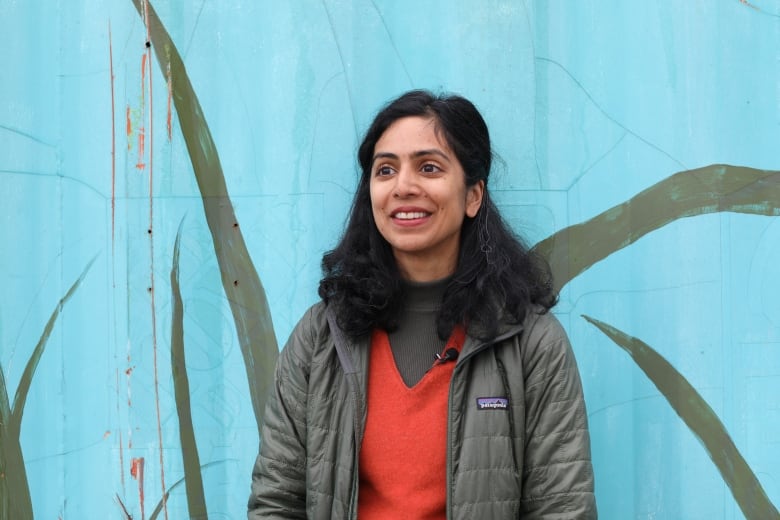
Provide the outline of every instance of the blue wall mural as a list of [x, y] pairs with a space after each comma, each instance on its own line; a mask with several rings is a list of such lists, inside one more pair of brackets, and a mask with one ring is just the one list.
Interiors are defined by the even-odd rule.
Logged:
[[78, 1], [56, 5], [0, 1], [0, 30], [4, 44], [0, 90], [0, 278], [5, 296], [0, 302], [0, 518], [243, 518], [265, 396], [276, 354], [302, 312], [315, 301], [321, 254], [336, 242], [356, 183], [356, 142], [380, 104], [410, 87], [459, 92], [475, 101], [488, 121], [500, 159], [491, 179], [493, 194], [516, 230], [550, 259], [562, 297], [555, 311], [570, 334], [583, 378], [591, 428], [598, 506], [602, 518], [780, 518], [780, 276], [780, 163], [776, 151], [780, 135], [780, 8], [776, 2], [733, 0], [673, 2], [466, 0], [271, 2], [150, 0]]

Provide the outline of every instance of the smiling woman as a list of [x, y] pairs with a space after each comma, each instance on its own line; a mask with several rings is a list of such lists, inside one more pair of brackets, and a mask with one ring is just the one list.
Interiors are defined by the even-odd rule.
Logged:
[[436, 131], [436, 122], [433, 118], [413, 116], [401, 119], [392, 124], [376, 143], [370, 183], [370, 193], [374, 220], [380, 233], [390, 245], [402, 276], [410, 281], [428, 281], [441, 279], [453, 273], [457, 264], [461, 228], [465, 215], [473, 219], [481, 205], [484, 181], [479, 181], [467, 187], [462, 166], [446, 142]]
[[248, 518], [288, 517], [329, 518], [524, 518], [561, 517], [587, 519], [596, 517], [587, 419], [577, 365], [564, 330], [548, 311], [557, 301], [548, 265], [513, 235], [490, 199], [487, 185], [492, 157], [488, 128], [475, 106], [464, 98], [412, 90], [381, 109], [366, 134], [358, 153], [362, 173], [346, 229], [335, 249], [324, 255], [318, 302], [298, 324], [279, 359], [274, 386], [266, 408], [260, 453], [254, 470]]

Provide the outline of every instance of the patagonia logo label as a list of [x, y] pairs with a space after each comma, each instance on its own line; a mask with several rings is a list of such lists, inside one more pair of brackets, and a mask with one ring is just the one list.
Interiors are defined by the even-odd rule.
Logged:
[[477, 399], [477, 406], [478, 410], [493, 410], [495, 409], [504, 410], [508, 409], [509, 404], [509, 400], [507, 398], [499, 397], [482, 397]]

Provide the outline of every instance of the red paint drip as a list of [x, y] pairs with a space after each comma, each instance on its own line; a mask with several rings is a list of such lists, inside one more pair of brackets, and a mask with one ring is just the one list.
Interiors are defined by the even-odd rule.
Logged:
[[139, 497], [142, 520], [146, 519], [145, 518], [144, 489], [144, 457], [132, 459], [130, 472], [132, 477], [138, 481], [139, 491]]
[[[146, 79], [147, 61], [148, 57], [147, 53], [143, 53], [142, 55], [141, 64], [141, 77], [142, 89], [144, 88], [145, 88], [146, 83]], [[142, 96], [145, 92], [142, 90]]]
[[[138, 130], [138, 159], [136, 165], [137, 169], [142, 170], [145, 168], [145, 164], [144, 160], [145, 156], [145, 128], [142, 122]], [[146, 98], [145, 87], [146, 89], [147, 67], [147, 53], [143, 53], [141, 59], [141, 111], [142, 117], [145, 112]], [[150, 97], [150, 104], [151, 102], [151, 95]]]
[[136, 164], [136, 169], [143, 170], [145, 167], [144, 159], [145, 143], [145, 127], [141, 126], [138, 133], [138, 160]]
[[131, 118], [131, 111], [129, 103], [126, 108], [126, 126], [127, 144], [128, 152], [131, 148], [132, 123]]
[[149, 67], [148, 81], [149, 117], [148, 123], [149, 129], [149, 213], [150, 265], [151, 311], [155, 398], [157, 423], [163, 511], [165, 519], [168, 520], [163, 450], [163, 443], [161, 422], [157, 352], [155, 289], [154, 270], [154, 253], [153, 218], [153, 135], [153, 96], [151, 64], [152, 51], [151, 46], [151, 33], [149, 19], [150, 8], [148, 0], [144, 0], [143, 4], [144, 10], [144, 21], [146, 28], [146, 52], [143, 63]]
[[[132, 407], [131, 380], [131, 374], [135, 367], [129, 364], [131, 363], [130, 346], [128, 342], [128, 351], [126, 359], [128, 367], [125, 371], [127, 387], [127, 404], [129, 408]], [[129, 439], [130, 447], [132, 447], [132, 432]]]

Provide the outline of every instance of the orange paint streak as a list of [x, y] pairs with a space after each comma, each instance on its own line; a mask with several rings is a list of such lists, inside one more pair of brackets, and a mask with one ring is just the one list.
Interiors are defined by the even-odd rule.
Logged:
[[138, 481], [139, 493], [139, 498], [142, 520], [146, 519], [145, 518], [144, 489], [144, 457], [133, 458], [131, 464], [130, 472], [132, 477]]
[[149, 19], [149, 7], [148, 0], [144, 0], [143, 4], [144, 10], [144, 21], [146, 29], [146, 53], [144, 57], [144, 63], [149, 67], [148, 82], [149, 116], [148, 124], [149, 128], [149, 214], [150, 274], [150, 293], [153, 351], [155, 399], [157, 423], [163, 511], [165, 519], [168, 520], [163, 450], [163, 444], [160, 407], [159, 390], [158, 363], [157, 356], [158, 352], [156, 326], [155, 282], [154, 275], [154, 241], [153, 232], [154, 226], [153, 171], [153, 92], [151, 63], [152, 59], [151, 38]]
[[[147, 60], [148, 58], [147, 53], [143, 53], [145, 54], [142, 54], [141, 65], [141, 76], [142, 88], [145, 87], [146, 82]], [[144, 93], [142, 89], [142, 96], [143, 94]]]
[[[126, 360], [129, 367], [125, 370], [127, 389], [127, 403], [128, 407], [132, 407], [131, 390], [131, 375], [134, 368], [133, 366], [130, 366], [131, 361], [130, 350], [130, 345], [128, 341], [127, 350], [127, 355]], [[130, 440], [130, 445], [132, 448], [132, 435], [129, 440]]]
[[141, 126], [138, 133], [138, 160], [136, 164], [136, 169], [143, 170], [146, 166], [144, 162], [145, 142], [145, 127]]
[[128, 150], [132, 149], [131, 148], [132, 123], [131, 118], [131, 110], [129, 105], [127, 105], [126, 110], [126, 124], [127, 146]]
[[[145, 128], [143, 122], [138, 130], [138, 159], [135, 167], [140, 170], [143, 170], [146, 166], [144, 161], [145, 155]], [[147, 73], [147, 67], [148, 57], [146, 53], [143, 53], [141, 59], [141, 114], [145, 114], [146, 97], [145, 93]]]
[[[131, 365], [131, 344], [129, 340], [126, 345], [127, 351], [126, 358], [126, 362], [129, 367], [125, 372], [125, 376], [127, 396], [127, 404], [128, 408], [132, 408], [132, 395], [131, 376], [133, 367]], [[133, 432], [132, 428], [128, 428], [128, 449], [132, 450], [133, 446]]]

